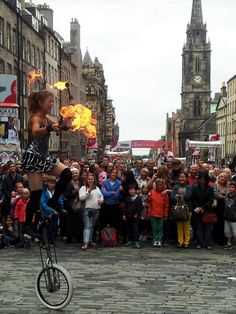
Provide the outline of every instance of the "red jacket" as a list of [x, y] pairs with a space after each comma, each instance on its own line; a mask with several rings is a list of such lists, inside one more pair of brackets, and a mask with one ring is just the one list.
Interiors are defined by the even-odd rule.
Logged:
[[164, 218], [168, 216], [169, 201], [169, 197], [168, 194], [162, 195], [162, 192], [158, 192], [156, 189], [152, 189], [150, 193], [150, 199], [149, 216], [151, 217], [155, 217]]
[[20, 223], [25, 222], [26, 216], [26, 206], [29, 200], [25, 201], [24, 202], [21, 198], [17, 203], [15, 207], [15, 217]]
[[189, 184], [190, 185], [194, 185], [198, 183], [198, 178], [196, 177], [189, 176], [188, 180]]

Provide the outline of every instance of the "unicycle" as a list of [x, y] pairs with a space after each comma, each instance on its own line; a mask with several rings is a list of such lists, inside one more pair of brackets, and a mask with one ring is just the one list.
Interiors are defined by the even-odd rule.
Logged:
[[72, 298], [73, 290], [72, 280], [70, 275], [67, 270], [63, 267], [57, 264], [57, 257], [55, 245], [49, 244], [47, 236], [47, 220], [43, 219], [39, 221], [39, 226], [41, 237], [40, 241], [38, 239], [42, 267], [39, 271], [36, 276], [35, 284], [35, 288], [36, 294], [41, 303], [46, 307], [53, 310], [59, 310], [67, 306], [70, 302]]

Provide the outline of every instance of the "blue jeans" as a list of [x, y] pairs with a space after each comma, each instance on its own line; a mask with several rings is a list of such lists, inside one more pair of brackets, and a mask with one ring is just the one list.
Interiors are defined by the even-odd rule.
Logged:
[[8, 247], [10, 245], [10, 241], [13, 239], [9, 237], [10, 236], [4, 235], [3, 234], [2, 241], [4, 247]]
[[99, 209], [85, 208], [83, 212], [83, 220], [84, 224], [83, 239], [84, 243], [87, 244], [90, 242], [92, 242], [93, 232], [93, 228], [97, 220], [99, 213]]

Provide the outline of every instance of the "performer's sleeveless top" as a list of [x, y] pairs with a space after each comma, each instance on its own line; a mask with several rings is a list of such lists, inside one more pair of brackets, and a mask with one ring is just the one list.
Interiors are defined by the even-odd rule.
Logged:
[[[24, 154], [23, 153], [22, 166], [24, 172], [32, 173], [36, 172], [40, 173], [47, 172], [54, 168], [57, 163], [57, 159], [49, 154], [49, 143], [50, 133], [40, 137], [33, 136], [31, 129], [29, 125], [28, 132], [28, 145]], [[46, 121], [41, 121], [40, 126], [41, 128], [46, 126], [51, 123], [49, 119], [46, 118]], [[31, 120], [32, 116], [29, 121]]]

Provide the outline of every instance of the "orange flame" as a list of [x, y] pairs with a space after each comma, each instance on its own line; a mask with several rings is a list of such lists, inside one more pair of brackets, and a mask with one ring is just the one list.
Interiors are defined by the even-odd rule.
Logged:
[[54, 85], [53, 83], [53, 87], [56, 87], [57, 89], [62, 91], [63, 90], [67, 89], [67, 82], [60, 81], [56, 82]]
[[89, 138], [96, 138], [96, 126], [95, 128], [96, 123], [96, 119], [92, 118], [92, 114], [91, 110], [80, 104], [76, 104], [76, 105], [65, 106], [60, 109], [60, 115], [64, 118], [72, 118], [70, 129], [73, 131], [79, 130], [82, 134]]
[[47, 83], [47, 86], [52, 89], [55, 88], [61, 91], [65, 90], [66, 88], [67, 90], [67, 86], [68, 82], [59, 81], [57, 82], [56, 83], [52, 85]]
[[33, 70], [28, 73], [28, 81], [29, 85], [32, 85], [34, 82], [36, 78], [40, 78], [43, 79], [43, 74], [42, 70], [39, 69], [36, 71]]

